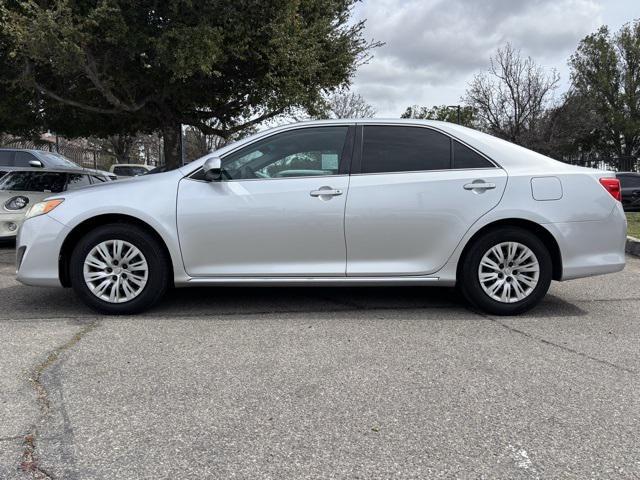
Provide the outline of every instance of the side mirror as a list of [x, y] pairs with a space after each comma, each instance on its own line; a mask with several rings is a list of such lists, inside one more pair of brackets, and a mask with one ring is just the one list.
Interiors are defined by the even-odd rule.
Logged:
[[39, 160], [31, 160], [28, 162], [31, 167], [33, 167], [42, 168], [43, 166], [42, 162]]
[[203, 169], [206, 179], [210, 181], [219, 181], [222, 176], [221, 163], [221, 159], [218, 157], [212, 157], [207, 159], [203, 165]]

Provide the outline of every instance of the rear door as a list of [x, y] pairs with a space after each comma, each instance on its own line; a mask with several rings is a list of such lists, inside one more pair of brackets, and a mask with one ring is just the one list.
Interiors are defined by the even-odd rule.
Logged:
[[443, 267], [470, 226], [484, 214], [497, 205], [505, 188], [507, 177], [506, 172], [472, 149], [434, 129], [423, 127], [405, 126], [365, 125], [358, 131], [358, 141], [361, 146], [354, 160], [345, 217], [345, 234], [347, 245], [347, 276], [362, 276], [424, 275], [434, 273]]

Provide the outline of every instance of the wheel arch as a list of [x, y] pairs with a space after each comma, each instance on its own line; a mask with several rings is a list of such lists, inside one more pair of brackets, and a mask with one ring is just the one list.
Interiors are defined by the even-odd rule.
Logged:
[[170, 272], [170, 278], [173, 282], [174, 275], [173, 266], [171, 259], [171, 255], [166, 243], [158, 232], [150, 225], [146, 222], [133, 216], [124, 214], [102, 214], [84, 220], [73, 228], [66, 237], [61, 247], [58, 262], [58, 270], [60, 283], [65, 287], [71, 287], [69, 267], [70, 259], [74, 247], [83, 235], [100, 226], [115, 223], [134, 225], [140, 228], [155, 238], [163, 250], [165, 255], [165, 259]]
[[553, 280], [561, 280], [562, 276], [563, 268], [561, 251], [558, 243], [552, 233], [543, 226], [533, 221], [519, 218], [510, 218], [494, 221], [484, 226], [472, 235], [466, 243], [459, 258], [457, 268], [458, 279], [461, 267], [470, 248], [480, 236], [494, 229], [502, 227], [519, 227], [532, 233], [538, 237], [544, 244], [551, 256], [553, 270], [552, 275]]

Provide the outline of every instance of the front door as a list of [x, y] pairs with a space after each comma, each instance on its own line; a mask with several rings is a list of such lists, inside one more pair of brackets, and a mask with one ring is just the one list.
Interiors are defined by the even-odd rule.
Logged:
[[347, 247], [347, 276], [360, 276], [430, 275], [442, 268], [470, 226], [499, 202], [506, 184], [507, 174], [481, 155], [459, 142], [433, 129], [422, 127], [367, 125], [363, 127], [361, 157], [357, 158], [350, 184], [345, 220]]
[[186, 270], [190, 276], [244, 276], [248, 277], [277, 276], [346, 276], [346, 251], [344, 233], [344, 211], [349, 182], [348, 169], [352, 147], [353, 126], [323, 126], [302, 128], [273, 135], [229, 154], [222, 159], [223, 181], [209, 182], [200, 174], [181, 180], [178, 191], [177, 222], [181, 249]]

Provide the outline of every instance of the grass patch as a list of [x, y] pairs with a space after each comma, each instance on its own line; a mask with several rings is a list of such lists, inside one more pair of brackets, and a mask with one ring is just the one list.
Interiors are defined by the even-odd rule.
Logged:
[[635, 212], [633, 213], [626, 213], [628, 224], [628, 234], [636, 238], [640, 238], [640, 212]]

